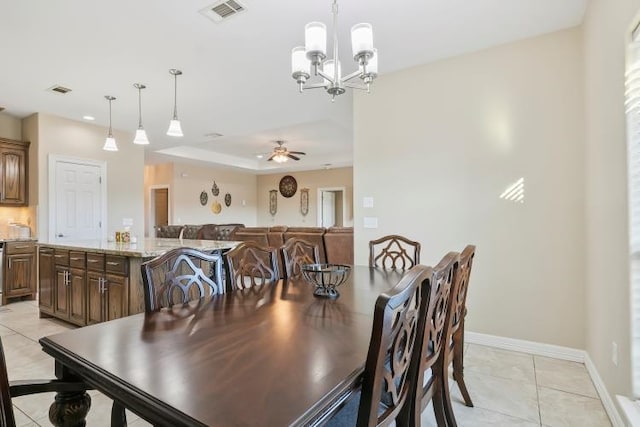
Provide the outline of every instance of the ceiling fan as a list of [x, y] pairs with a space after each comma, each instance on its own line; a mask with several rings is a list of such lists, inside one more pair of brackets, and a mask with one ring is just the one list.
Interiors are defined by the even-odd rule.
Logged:
[[285, 141], [279, 140], [274, 141], [279, 145], [273, 149], [274, 150], [270, 157], [266, 160], [270, 161], [274, 161], [280, 163], [286, 162], [289, 158], [297, 161], [300, 160], [300, 155], [306, 155], [306, 153], [297, 151], [289, 151], [284, 145]]

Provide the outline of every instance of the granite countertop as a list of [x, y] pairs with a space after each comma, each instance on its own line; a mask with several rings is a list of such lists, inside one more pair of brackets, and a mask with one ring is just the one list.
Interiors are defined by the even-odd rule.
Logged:
[[37, 242], [38, 239], [35, 237], [24, 238], [0, 236], [0, 243], [13, 242], [21, 241], [30, 242]]
[[80, 250], [122, 256], [147, 258], [159, 256], [172, 249], [183, 247], [187, 247], [197, 249], [203, 251], [210, 251], [222, 249], [231, 249], [242, 242], [230, 241], [196, 240], [169, 238], [147, 238], [140, 239], [135, 243], [120, 243], [104, 240], [84, 240], [65, 242], [48, 243], [46, 242], [39, 242], [39, 246], [72, 250]]

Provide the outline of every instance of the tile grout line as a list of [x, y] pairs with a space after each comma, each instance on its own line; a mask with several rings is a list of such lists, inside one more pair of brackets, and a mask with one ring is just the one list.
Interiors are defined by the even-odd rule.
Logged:
[[538, 386], [537, 373], [535, 357], [534, 355], [531, 355], [532, 360], [533, 364], [534, 372], [535, 387], [536, 393], [538, 411], [539, 419], [539, 423], [541, 427], [542, 427], [542, 420], [541, 411], [540, 396]]

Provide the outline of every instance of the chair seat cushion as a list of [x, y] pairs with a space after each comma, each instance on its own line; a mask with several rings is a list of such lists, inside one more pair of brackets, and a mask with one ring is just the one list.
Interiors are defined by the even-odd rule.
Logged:
[[[346, 403], [324, 426], [341, 427], [352, 427], [356, 426], [358, 414], [361, 392], [359, 391], [352, 395]], [[378, 411], [378, 415], [382, 415], [387, 408], [382, 404], [381, 404]], [[390, 425], [394, 426], [395, 422]]]

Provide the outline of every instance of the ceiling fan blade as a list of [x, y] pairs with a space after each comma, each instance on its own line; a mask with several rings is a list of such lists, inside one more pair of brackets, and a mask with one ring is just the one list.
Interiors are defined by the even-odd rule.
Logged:
[[276, 155], [278, 153], [274, 153], [266, 160], [270, 161], [273, 160], [273, 159]]
[[289, 153], [299, 155], [305, 155], [307, 154], [303, 152], [293, 151], [289, 151]]
[[290, 153], [292, 152], [290, 152], [286, 155], [290, 158], [296, 160], [300, 160], [300, 158], [295, 156]]

